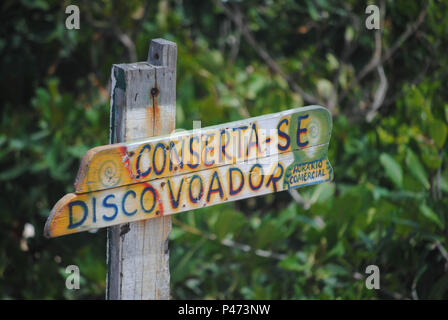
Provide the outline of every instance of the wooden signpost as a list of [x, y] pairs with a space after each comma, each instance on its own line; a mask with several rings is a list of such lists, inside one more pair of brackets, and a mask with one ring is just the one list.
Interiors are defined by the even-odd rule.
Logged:
[[[45, 226], [45, 236], [54, 237], [100, 228], [141, 221], [155, 221], [176, 213], [197, 209], [217, 204], [329, 181], [333, 179], [333, 171], [327, 156], [332, 126], [331, 116], [327, 109], [320, 106], [310, 106], [195, 130], [174, 132], [176, 48], [174, 43], [159, 39], [152, 42], [147, 63], [114, 66], [112, 73], [113, 80], [111, 106], [111, 144], [90, 149], [84, 156], [76, 179], [74, 193], [67, 194], [54, 206]], [[117, 293], [108, 296], [112, 298], [126, 298]], [[124, 230], [115, 229], [115, 238]], [[152, 298], [165, 298], [153, 293]], [[130, 294], [127, 298], [143, 298]], [[116, 286], [123, 287], [119, 280]], [[135, 292], [135, 286], [130, 291]], [[160, 234], [160, 225], [157, 230]], [[114, 280], [108, 277], [109, 282]]]
[[317, 106], [311, 106], [206, 128], [198, 132], [188, 131], [125, 143], [102, 146], [90, 150], [83, 158], [75, 185], [75, 193], [66, 195], [55, 206], [50, 215], [45, 231], [47, 236], [53, 237], [129, 222], [153, 218], [278, 191], [329, 181], [332, 177], [332, 169], [326, 155], [331, 131], [331, 117], [327, 109]]

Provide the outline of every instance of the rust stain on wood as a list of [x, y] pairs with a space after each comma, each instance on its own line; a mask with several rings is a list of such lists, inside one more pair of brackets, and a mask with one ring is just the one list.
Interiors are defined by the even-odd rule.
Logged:
[[[148, 127], [152, 127], [153, 130], [151, 135], [153, 135], [156, 133], [160, 132], [160, 127], [161, 123], [160, 118], [160, 108], [158, 98], [160, 94], [160, 89], [158, 88], [157, 81], [157, 75], [155, 81], [155, 85], [154, 87], [150, 89], [150, 94], [152, 102], [152, 107], [153, 111], [152, 122]], [[149, 116], [148, 119], [152, 119]]]

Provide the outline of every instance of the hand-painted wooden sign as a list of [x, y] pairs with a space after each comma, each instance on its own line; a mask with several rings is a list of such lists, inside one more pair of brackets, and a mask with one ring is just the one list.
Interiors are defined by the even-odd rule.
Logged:
[[106, 145], [89, 150], [82, 160], [75, 185], [75, 193], [68, 194], [58, 201], [51, 212], [45, 227], [45, 236], [54, 237], [124, 223], [177, 213], [217, 204], [333, 180], [333, 171], [327, 156], [332, 126], [331, 114], [324, 107], [311, 106], [195, 130], [178, 132], [165, 136], [161, 136], [119, 144]]

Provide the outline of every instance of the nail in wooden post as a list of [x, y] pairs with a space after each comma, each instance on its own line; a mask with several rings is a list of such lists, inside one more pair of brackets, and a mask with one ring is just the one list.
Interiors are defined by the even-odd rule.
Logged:
[[[154, 39], [150, 44], [147, 62], [114, 65], [112, 69], [111, 104], [111, 119], [110, 142], [115, 143], [153, 136], [171, 133], [175, 128], [176, 94], [176, 75], [177, 47], [175, 43], [162, 39]], [[129, 223], [108, 228], [107, 262], [108, 266], [106, 298], [112, 300], [143, 299], [170, 299], [170, 283], [168, 237], [171, 230], [171, 217], [167, 216], [159, 218]]]

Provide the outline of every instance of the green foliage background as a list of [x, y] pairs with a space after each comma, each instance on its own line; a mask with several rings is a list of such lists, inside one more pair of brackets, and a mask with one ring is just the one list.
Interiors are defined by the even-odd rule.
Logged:
[[[240, 16], [255, 43], [255, 47], [217, 1], [107, 1], [5, 0], [1, 2], [0, 61], [0, 299], [103, 299], [105, 295], [106, 263], [106, 232], [84, 233], [48, 240], [43, 237], [43, 226], [51, 208], [65, 193], [71, 192], [81, 156], [90, 148], [108, 143], [110, 71], [112, 64], [146, 60], [150, 39], [161, 37], [174, 41], [178, 44], [177, 128], [191, 129], [193, 120], [200, 120], [206, 126], [310, 104], [294, 87], [294, 82], [333, 112], [334, 126], [328, 155], [335, 172], [335, 182], [299, 189], [303, 201], [296, 203], [288, 192], [284, 192], [180, 214], [174, 217], [170, 245], [171, 285], [173, 298], [314, 299], [397, 299], [448, 298], [448, 168], [447, 153], [448, 111], [448, 19], [448, 1], [331, 1], [256, 0], [226, 2], [224, 7]], [[375, 49], [375, 31], [365, 29], [365, 9], [368, 4], [381, 4], [385, 10], [381, 32], [382, 56], [396, 46], [392, 55], [381, 62], [389, 84], [385, 99], [372, 121], [365, 121], [380, 84], [377, 68], [357, 81], [356, 77], [369, 62]], [[81, 290], [65, 290], [65, 267], [76, 263], [81, 269]], [[371, 264], [379, 265], [381, 272], [381, 290], [368, 290], [365, 286], [365, 267]], [[81, 15], [81, 30], [66, 30], [65, 6], [79, 4]], [[260, 52], [263, 47], [286, 76], [268, 64]], [[34, 225], [35, 235], [27, 238], [22, 232], [26, 223]], [[416, 25], [422, 12], [424, 21]]]

